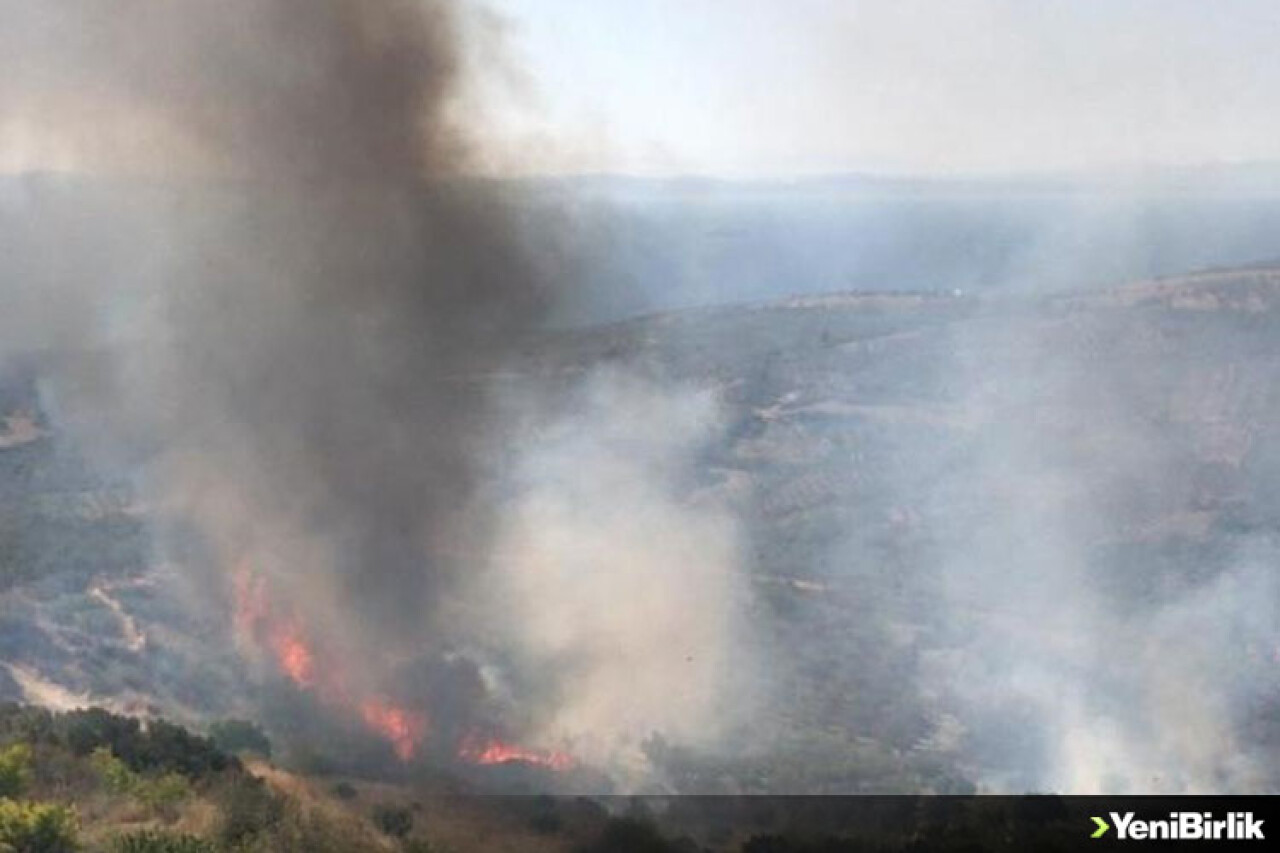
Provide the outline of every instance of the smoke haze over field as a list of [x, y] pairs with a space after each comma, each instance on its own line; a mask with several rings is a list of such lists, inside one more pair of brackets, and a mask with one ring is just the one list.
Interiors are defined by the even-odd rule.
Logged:
[[922, 671], [923, 689], [948, 693], [967, 731], [974, 776], [987, 789], [999, 792], [1217, 793], [1267, 790], [1273, 783], [1263, 746], [1250, 743], [1249, 716], [1272, 701], [1277, 681], [1271, 671], [1277, 626], [1274, 538], [1266, 531], [1227, 533], [1217, 481], [1233, 482], [1257, 441], [1265, 398], [1249, 391], [1256, 378], [1244, 353], [1269, 333], [1242, 320], [1238, 348], [1204, 330], [1179, 339], [1174, 320], [1092, 319], [1005, 309], [955, 329], [950, 357], [942, 364], [969, 428], [944, 467], [906, 462], [903, 479], [928, 485], [914, 496], [929, 536], [936, 537], [939, 599], [927, 605], [953, 649]]
[[[0, 360], [32, 363], [47, 424], [25, 411], [0, 411], [0, 447], [33, 449], [47, 428], [68, 429], [101, 467], [137, 484], [158, 560], [180, 564], [182, 591], [233, 636], [252, 690], [227, 705], [263, 708], [305, 731], [300, 705], [382, 735], [385, 756], [479, 761], [514, 756], [556, 770], [580, 761], [605, 768], [622, 787], [711, 791], [957, 790], [1216, 791], [1275, 787], [1261, 743], [1280, 741], [1274, 529], [1280, 529], [1275, 395], [1280, 275], [1267, 267], [1089, 292], [1101, 282], [1275, 258], [1280, 172], [1223, 170], [1139, 180], [1023, 178], [1002, 182], [834, 178], [791, 184], [609, 178], [497, 182], [475, 178], [511, 152], [495, 142], [474, 91], [508, 79], [501, 29], [484, 11], [453, 0], [0, 1], [0, 127], [7, 149], [40, 149], [49, 171], [0, 184]], [[89, 635], [65, 611], [39, 611], [32, 648], [62, 628]], [[93, 587], [124, 622], [123, 585]], [[705, 309], [577, 329], [653, 309]], [[1177, 33], [1195, 30], [1184, 3]], [[1022, 4], [985, 4], [1017, 18]]]

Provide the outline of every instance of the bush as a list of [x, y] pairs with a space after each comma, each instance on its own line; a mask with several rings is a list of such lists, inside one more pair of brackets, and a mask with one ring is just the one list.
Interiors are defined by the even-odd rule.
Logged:
[[353, 800], [358, 797], [358, 791], [353, 785], [345, 781], [341, 781], [334, 784], [331, 788], [331, 793], [339, 799], [347, 801]]
[[132, 755], [117, 752], [134, 770], [152, 770], [176, 772], [195, 780], [228, 768], [231, 764], [226, 754], [216, 747], [212, 740], [192, 734], [180, 726], [161, 720], [150, 720]]
[[565, 821], [561, 814], [559, 806], [555, 798], [547, 795], [534, 796], [520, 801], [519, 810], [520, 817], [524, 819], [530, 829], [541, 835], [552, 835], [561, 832], [565, 826]]
[[11, 797], [23, 794], [30, 782], [31, 774], [32, 748], [24, 743], [17, 743], [0, 750], [0, 797]]
[[214, 843], [192, 835], [169, 833], [153, 830], [144, 830], [118, 837], [113, 842], [110, 848], [111, 853], [218, 853], [218, 848]]
[[132, 771], [123, 761], [113, 755], [107, 747], [100, 747], [91, 752], [90, 763], [105, 788], [112, 793], [132, 796], [154, 813], [171, 820], [175, 815], [175, 807], [191, 794], [191, 783], [185, 776], [172, 771], [155, 777], [145, 777]]
[[137, 775], [121, 760], [114, 755], [109, 747], [101, 746], [93, 750], [89, 759], [90, 764], [103, 786], [110, 792], [116, 794], [129, 794], [133, 792], [139, 781]]
[[362, 822], [343, 816], [328, 813], [323, 809], [309, 809], [289, 800], [279, 822], [269, 830], [269, 834], [259, 839], [253, 850], [268, 850], [272, 853], [385, 853], [390, 848], [384, 843], [378, 843]]
[[221, 814], [218, 837], [227, 846], [239, 845], [280, 822], [283, 812], [282, 802], [267, 787], [265, 783], [251, 776], [238, 774], [229, 778], [217, 793], [217, 799]]
[[560, 832], [563, 828], [563, 820], [554, 812], [548, 811], [534, 815], [529, 821], [529, 825], [532, 830], [543, 835], [551, 835]]
[[684, 849], [683, 845], [666, 840], [653, 824], [647, 821], [631, 817], [614, 817], [607, 822], [599, 839], [594, 844], [582, 849], [582, 853], [683, 853]]
[[409, 809], [401, 807], [383, 806], [374, 811], [373, 817], [374, 823], [383, 833], [396, 838], [405, 838], [413, 828], [413, 816]]
[[24, 742], [34, 744], [52, 740], [53, 716], [51, 712], [43, 708], [12, 703], [3, 703], [0, 707], [0, 742]]
[[271, 743], [263, 731], [252, 722], [236, 719], [229, 719], [213, 723], [209, 729], [209, 737], [220, 750], [229, 754], [244, 752], [256, 754], [269, 759], [272, 753]]
[[403, 853], [445, 853], [442, 849], [435, 846], [425, 839], [419, 838], [404, 840], [402, 848]]
[[140, 725], [137, 719], [117, 716], [100, 708], [89, 708], [70, 711], [55, 718], [55, 726], [60, 738], [71, 751], [80, 756], [88, 755], [101, 747], [106, 747], [116, 756], [123, 756], [126, 748], [140, 740]]
[[76, 820], [74, 812], [67, 807], [55, 804], [19, 802], [8, 799], [0, 799], [0, 850], [11, 851], [18, 853], [70, 853], [76, 849]]
[[133, 795], [145, 806], [154, 813], [168, 819], [176, 818], [176, 807], [191, 794], [191, 786], [187, 778], [180, 774], [170, 772], [155, 778], [140, 779], [134, 788]]
[[69, 712], [57, 716], [54, 721], [55, 736], [76, 755], [85, 756], [105, 747], [132, 771], [178, 772], [194, 780], [229, 767], [234, 763], [207, 738], [196, 736], [179, 726], [160, 720], [148, 721], [145, 731], [138, 719], [115, 715], [97, 707]]

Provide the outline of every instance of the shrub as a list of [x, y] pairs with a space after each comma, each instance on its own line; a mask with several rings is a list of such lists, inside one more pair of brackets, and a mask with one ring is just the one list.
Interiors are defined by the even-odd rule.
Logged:
[[109, 747], [99, 746], [91, 752], [89, 760], [91, 766], [105, 788], [113, 794], [131, 794], [139, 783], [138, 776], [120, 759], [115, 756]]
[[31, 773], [32, 751], [30, 746], [24, 743], [17, 743], [0, 750], [0, 797], [12, 797], [22, 794], [30, 783]]
[[564, 829], [564, 822], [556, 801], [552, 796], [541, 795], [530, 799], [522, 809], [522, 815], [527, 821], [528, 826], [535, 832], [544, 835], [550, 835], [558, 833]]
[[138, 719], [118, 716], [97, 707], [60, 714], [53, 720], [56, 737], [77, 755], [89, 755], [104, 746], [132, 771], [172, 771], [197, 779], [231, 766], [234, 762], [208, 739], [192, 734], [182, 727], [160, 720], [149, 720], [144, 731]]
[[231, 764], [227, 756], [209, 739], [192, 734], [180, 726], [161, 720], [150, 720], [144, 733], [136, 745], [132, 754], [116, 753], [135, 770], [154, 770], [180, 773], [194, 780], [228, 768]]
[[682, 845], [666, 840], [652, 823], [634, 817], [614, 817], [607, 822], [601, 835], [595, 844], [583, 848], [583, 853], [682, 853]]
[[218, 848], [214, 843], [191, 835], [171, 833], [153, 830], [144, 830], [117, 837], [110, 847], [111, 853], [218, 853]]
[[140, 779], [134, 787], [133, 794], [139, 801], [154, 813], [170, 819], [176, 816], [176, 806], [188, 797], [191, 792], [190, 782], [180, 774], [170, 772], [155, 778]]
[[446, 853], [443, 849], [431, 844], [428, 840], [420, 838], [404, 840], [402, 847], [403, 853]]
[[559, 833], [563, 828], [563, 820], [556, 813], [549, 811], [536, 814], [529, 819], [529, 827], [539, 834], [548, 835]]
[[90, 708], [70, 711], [55, 718], [55, 727], [62, 741], [77, 755], [88, 755], [101, 747], [107, 747], [113, 754], [123, 757], [127, 747], [140, 739], [140, 725], [137, 719], [117, 716], [100, 708]]
[[174, 807], [191, 794], [191, 782], [184, 776], [175, 772], [169, 772], [157, 777], [145, 777], [132, 771], [122, 760], [113, 755], [107, 747], [99, 747], [90, 754], [90, 763], [105, 788], [112, 793], [132, 796], [154, 813], [170, 819], [174, 814]]
[[413, 816], [409, 809], [401, 807], [389, 806], [382, 806], [375, 810], [373, 817], [374, 823], [381, 831], [390, 836], [398, 838], [405, 838], [413, 828]]
[[270, 758], [272, 753], [271, 743], [261, 728], [251, 722], [237, 719], [229, 719], [213, 723], [209, 729], [209, 737], [220, 750], [229, 754], [247, 752]]
[[257, 844], [273, 853], [376, 853], [385, 853], [388, 846], [378, 842], [359, 821], [327, 813], [322, 809], [308, 809], [288, 800], [281, 818]]
[[21, 741], [33, 744], [47, 742], [53, 738], [53, 714], [47, 709], [13, 703], [3, 703], [0, 707], [0, 741], [11, 742]]
[[76, 849], [76, 820], [74, 812], [67, 807], [55, 804], [22, 802], [0, 798], [0, 850], [22, 853], [70, 853]]
[[239, 845], [278, 823], [282, 817], [283, 809], [280, 799], [269, 790], [264, 782], [251, 776], [238, 774], [229, 778], [217, 793], [217, 799], [220, 811], [219, 839], [227, 846]]

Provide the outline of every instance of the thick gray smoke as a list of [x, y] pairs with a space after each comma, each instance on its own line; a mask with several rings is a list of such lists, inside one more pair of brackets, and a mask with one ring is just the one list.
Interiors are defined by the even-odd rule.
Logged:
[[[270, 559], [261, 570], [337, 578], [344, 606], [365, 610], [358, 624], [383, 627], [394, 637], [418, 626], [447, 560], [430, 552], [470, 490], [470, 439], [484, 415], [479, 375], [503, 359], [523, 332], [534, 327], [550, 290], [501, 201], [459, 186], [470, 152], [446, 115], [460, 63], [456, 14], [448, 3], [274, 2], [63, 4], [27, 10], [6, 7], [5, 94], [76, 149], [94, 149], [86, 112], [113, 129], [154, 126], [160, 175], [188, 186], [93, 188], [101, 209], [59, 209], [84, 203], [69, 194], [26, 220], [32, 239], [13, 254], [46, 274], [32, 277], [21, 266], [11, 278], [41, 314], [22, 323], [30, 331], [88, 329], [88, 336], [40, 343], [122, 347], [125, 357], [96, 366], [65, 403], [83, 420], [112, 413], [137, 441], [162, 443], [183, 498], [217, 502], [218, 540], [245, 549], [220, 559]], [[301, 551], [269, 552], [323, 530], [328, 560]], [[77, 102], [66, 127], [47, 108]]]
[[[512, 362], [555, 300], [573, 298], [568, 265], [546, 241], [532, 247], [522, 235], [507, 192], [468, 177], [484, 148], [464, 109], [469, 40], [484, 37], [458, 5], [446, 0], [222, 0], [29, 3], [0, 2], [0, 111], [8, 130], [46, 145], [75, 175], [30, 177], [6, 200], [0, 337], [7, 351], [39, 352], [53, 372], [49, 402], [114, 464], [139, 467], [156, 517], [194, 523], [215, 579], [234, 578], [241, 592], [265, 590], [272, 613], [291, 622], [320, 658], [299, 665], [304, 682], [331, 665], [344, 673], [344, 690], [383, 691], [415, 657], [449, 649], [440, 618], [458, 576], [488, 560], [492, 513], [476, 500], [478, 454], [499, 436], [488, 377]], [[733, 557], [729, 533], [718, 533], [713, 555], [720, 570]], [[522, 622], [512, 617], [511, 645], [523, 642]], [[682, 521], [667, 509], [678, 544]], [[634, 501], [666, 499], [637, 489]], [[643, 654], [633, 639], [623, 651]]]

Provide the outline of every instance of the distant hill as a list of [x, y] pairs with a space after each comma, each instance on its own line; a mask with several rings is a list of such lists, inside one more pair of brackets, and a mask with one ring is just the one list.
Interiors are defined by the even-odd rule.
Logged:
[[[835, 291], [933, 290], [1040, 295], [1208, 268], [1253, 264], [1276, 257], [1275, 234], [1280, 233], [1280, 168], [1264, 165], [1154, 171], [953, 179], [839, 175], [783, 181], [727, 181], [696, 177], [654, 179], [607, 175], [457, 183], [513, 197], [533, 253], [572, 261], [571, 295], [552, 319], [561, 326], [591, 325], [659, 311]], [[176, 210], [218, 210], [238, 198], [269, 197], [269, 187], [187, 185], [53, 175], [0, 176], [0, 251], [20, 260], [21, 220], [37, 202], [60, 230], [75, 229], [79, 210], [94, 210], [109, 198], [122, 235], [131, 233], [127, 213], [133, 205], [170, 205]], [[101, 264], [106, 247], [91, 248]]]

